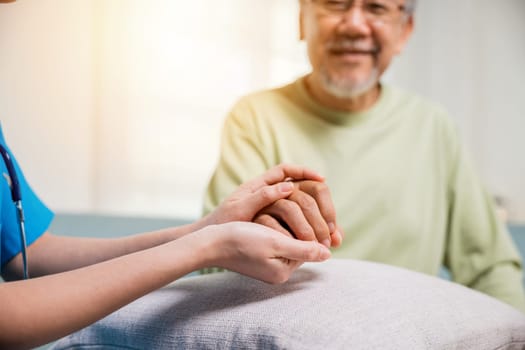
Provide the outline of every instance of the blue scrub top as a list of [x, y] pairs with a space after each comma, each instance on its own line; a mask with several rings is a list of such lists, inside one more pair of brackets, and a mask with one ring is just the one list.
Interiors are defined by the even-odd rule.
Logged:
[[[0, 157], [0, 243], [1, 247], [0, 252], [0, 263], [2, 267], [22, 250], [18, 217], [11, 195], [9, 184], [6, 178], [8, 171], [2, 157]], [[7, 146], [3, 134], [1, 124], [0, 125], [0, 143], [6, 148], [12, 159], [17, 173], [20, 185], [25, 221], [26, 237], [26, 241], [29, 246], [36, 240], [46, 231], [52, 220], [54, 215], [41, 201], [32, 190], [26, 181], [20, 168], [16, 160]]]

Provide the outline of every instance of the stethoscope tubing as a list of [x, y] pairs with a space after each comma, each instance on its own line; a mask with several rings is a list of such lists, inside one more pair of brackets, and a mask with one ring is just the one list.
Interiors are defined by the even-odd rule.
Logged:
[[17, 221], [19, 225], [19, 231], [22, 248], [23, 270], [24, 279], [29, 279], [27, 256], [27, 247], [25, 225], [25, 220], [22, 202], [21, 188], [13, 161], [6, 148], [0, 143], [0, 153], [7, 169], [10, 180], [10, 184], [11, 196], [16, 209]]

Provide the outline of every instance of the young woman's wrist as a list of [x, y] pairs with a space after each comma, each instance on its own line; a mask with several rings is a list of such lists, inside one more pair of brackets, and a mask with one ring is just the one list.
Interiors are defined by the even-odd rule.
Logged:
[[223, 242], [219, 239], [219, 235], [215, 231], [219, 228], [218, 225], [209, 225], [188, 235], [188, 236], [184, 238], [192, 241], [192, 254], [196, 259], [196, 270], [197, 270], [209, 267], [216, 267], [218, 262], [220, 259], [220, 253], [223, 248]]
[[205, 228], [209, 226], [218, 224], [219, 223], [215, 222], [214, 213], [212, 212], [203, 217], [196, 221], [192, 223], [194, 231], [197, 231]]

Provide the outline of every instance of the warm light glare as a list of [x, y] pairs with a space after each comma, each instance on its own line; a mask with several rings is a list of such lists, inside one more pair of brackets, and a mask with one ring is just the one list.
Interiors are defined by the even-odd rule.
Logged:
[[[193, 218], [199, 216], [204, 189], [217, 160], [221, 126], [228, 111], [239, 97], [250, 92], [288, 83], [309, 70], [304, 44], [298, 41], [298, 0], [20, 0], [0, 7], [0, 119], [7, 139], [35, 190], [52, 209], [58, 212], [93, 212], [131, 215]], [[525, 220], [525, 158], [519, 155], [525, 147], [523, 132], [525, 128], [521, 102], [523, 98], [522, 78], [525, 45], [508, 45], [522, 42], [525, 25], [522, 16], [523, 0], [494, 1], [464, 0], [447, 7], [433, 0], [420, 0], [418, 4], [415, 33], [408, 46], [388, 71], [384, 81], [405, 87], [446, 106], [457, 123], [489, 190], [509, 203], [511, 220]]]

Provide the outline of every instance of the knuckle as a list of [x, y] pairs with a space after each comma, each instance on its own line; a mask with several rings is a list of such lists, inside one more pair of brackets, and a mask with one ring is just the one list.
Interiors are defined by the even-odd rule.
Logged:
[[306, 226], [297, 232], [294, 232], [295, 235], [299, 240], [308, 241], [316, 240], [316, 238], [314, 234], [314, 232], [311, 227], [307, 226]]
[[279, 236], [273, 236], [273, 235], [270, 237], [268, 237], [268, 243], [272, 250], [273, 249], [275, 251], [280, 251], [281, 249], [281, 240], [280, 242], [281, 237]]
[[285, 211], [294, 211], [300, 209], [298, 204], [296, 202], [289, 200], [284, 199], [277, 201], [276, 204], [278, 207]]
[[273, 199], [273, 193], [272, 188], [268, 187], [264, 187], [260, 192], [260, 196], [261, 196], [263, 200], [270, 201]]
[[284, 268], [283, 268], [276, 270], [273, 276], [272, 284], [280, 284], [285, 282], [288, 280], [290, 273]]
[[306, 248], [305, 249], [303, 253], [303, 260], [306, 261], [310, 261], [315, 259], [316, 257], [316, 251], [315, 247], [311, 246]]
[[265, 225], [266, 225], [266, 220], [264, 216], [265, 215], [260, 215], [256, 216], [253, 220], [253, 222], [258, 224]]
[[315, 211], [317, 208], [317, 204], [315, 200], [311, 197], [308, 195], [304, 195], [306, 196], [301, 196], [298, 200], [298, 204], [304, 211], [311, 212]]
[[316, 182], [313, 186], [312, 191], [313, 189], [313, 193], [317, 196], [321, 196], [328, 195], [330, 194], [328, 186], [324, 183]]
[[281, 163], [273, 167], [274, 170], [284, 175], [286, 172], [287, 164], [283, 163]]
[[281, 169], [285, 169], [291, 166], [286, 162], [281, 162], [281, 163], [276, 166]]
[[315, 234], [316, 240], [319, 242], [321, 242], [326, 239], [330, 239], [330, 234], [327, 226], [325, 225], [318, 225], [318, 227], [316, 227]]

